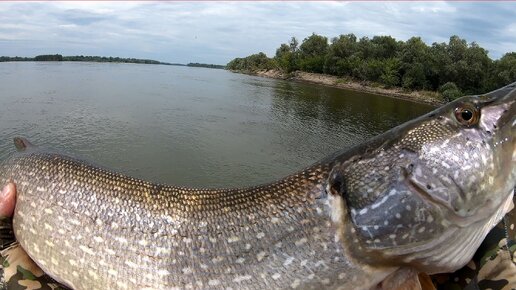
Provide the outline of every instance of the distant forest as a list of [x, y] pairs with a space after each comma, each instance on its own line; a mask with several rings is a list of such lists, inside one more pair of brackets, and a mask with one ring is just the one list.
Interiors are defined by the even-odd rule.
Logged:
[[0, 62], [15, 61], [73, 61], [96, 62], [103, 62], [126, 63], [149, 64], [158, 64], [171, 65], [173, 64], [146, 59], [125, 58], [115, 57], [87, 56], [63, 56], [59, 54], [55, 54], [53, 55], [39, 55], [33, 58], [27, 57], [14, 57], [0, 56]]
[[474, 42], [470, 43], [457, 36], [451, 36], [448, 43], [434, 43], [430, 46], [424, 43], [420, 37], [413, 37], [404, 42], [388, 36], [363, 37], [359, 39], [353, 34], [341, 35], [328, 41], [328, 38], [314, 33], [303, 40], [301, 45], [295, 37], [288, 43], [281, 44], [273, 58], [269, 58], [262, 52], [242, 58], [236, 58], [227, 64], [226, 69], [250, 73], [260, 70], [276, 69], [288, 73], [298, 70], [307, 72], [328, 74], [359, 81], [366, 81], [380, 84], [386, 87], [400, 87], [410, 90], [424, 90], [439, 91], [445, 99], [451, 100], [463, 95], [489, 91], [516, 81], [516, 52], [508, 52], [498, 60], [492, 60], [488, 55], [488, 51]]
[[210, 64], [200, 63], [188, 63], [187, 66], [192, 67], [197, 67], [210, 68], [219, 69], [223, 69], [226, 67], [223, 65]]
[[220, 69], [224, 69], [226, 67], [222, 65], [199, 63], [190, 63], [186, 64], [173, 63], [169, 63], [146, 59], [125, 58], [115, 57], [87, 56], [63, 56], [59, 54], [55, 54], [53, 55], [39, 55], [35, 57], [14, 57], [0, 56], [0, 62], [25, 61], [68, 61], [91, 62], [100, 62], [123, 63], [152, 64], [173, 65], [178, 66], [199, 67]]

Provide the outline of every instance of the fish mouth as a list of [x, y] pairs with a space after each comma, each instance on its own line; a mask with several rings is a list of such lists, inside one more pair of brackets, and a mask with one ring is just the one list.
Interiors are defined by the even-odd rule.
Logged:
[[[423, 187], [420, 183], [413, 179], [412, 173], [409, 173], [407, 169], [402, 167], [402, 173], [407, 186], [413, 192], [417, 194], [420, 198], [428, 203], [438, 205], [447, 208], [453, 212], [454, 210], [449, 203], [441, 199], [436, 197], [428, 192], [425, 187]], [[462, 189], [459, 188], [459, 192], [463, 192]]]
[[[466, 227], [479, 221], [484, 220], [491, 216], [492, 214], [499, 205], [491, 199], [486, 199], [483, 205], [474, 210], [469, 210], [465, 212], [451, 205], [451, 203], [437, 197], [428, 192], [428, 191], [410, 176], [406, 176], [405, 181], [406, 179], [407, 186], [423, 200], [430, 204], [446, 208], [447, 210], [445, 214], [450, 223], [454, 224], [461, 227]], [[464, 198], [465, 194], [462, 188], [455, 182], [451, 176], [449, 177], [456, 186], [460, 196]], [[512, 191], [503, 196], [509, 196], [512, 192]]]

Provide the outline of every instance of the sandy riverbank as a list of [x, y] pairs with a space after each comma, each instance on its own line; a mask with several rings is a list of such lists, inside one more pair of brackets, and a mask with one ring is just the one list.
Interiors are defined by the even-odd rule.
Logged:
[[286, 80], [313, 83], [339, 88], [377, 94], [397, 98], [409, 100], [416, 102], [428, 104], [436, 106], [441, 105], [445, 103], [436, 92], [424, 91], [406, 91], [400, 88], [395, 88], [387, 89], [380, 86], [374, 86], [366, 82], [359, 82], [337, 77], [335, 76], [297, 71], [289, 74], [283, 73], [277, 70], [260, 70], [249, 74], [264, 77]]

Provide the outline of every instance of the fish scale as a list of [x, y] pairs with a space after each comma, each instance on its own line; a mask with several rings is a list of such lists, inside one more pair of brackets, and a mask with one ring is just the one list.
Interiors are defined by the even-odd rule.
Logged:
[[[30, 149], [10, 160], [11, 171], [7, 172], [18, 184], [19, 197], [14, 222], [15, 232], [22, 247], [33, 249], [31, 256], [45, 272], [68, 279], [59, 281], [76, 289], [124, 289], [185, 287], [194, 281], [193, 287], [227, 287], [227, 281], [244, 288], [261, 288], [265, 285], [284, 289], [296, 283], [313, 286], [330, 285], [339, 274], [354, 275], [348, 265], [339, 263], [337, 257], [342, 256], [341, 246], [336, 242], [323, 204], [314, 198], [314, 194], [321, 194], [323, 180], [327, 177], [328, 165], [318, 165], [269, 185], [236, 190], [208, 189], [192, 189], [155, 184], [91, 166], [62, 155]], [[74, 234], [57, 246], [61, 235], [58, 230]], [[53, 221], [56, 215], [60, 215], [59, 224]], [[42, 170], [48, 173], [43, 176], [39, 175]]]
[[[162, 289], [185, 288], [210, 289], [318, 288], [333, 289], [373, 289], [378, 286], [398, 285], [400, 281], [413, 279], [418, 272], [435, 273], [453, 271], [467, 263], [486, 234], [510, 208], [516, 175], [512, 157], [515, 151], [514, 128], [516, 90], [512, 84], [502, 94], [498, 91], [489, 96], [465, 97], [348, 150], [338, 152], [301, 171], [269, 184], [244, 188], [224, 189], [187, 188], [154, 183], [131, 177], [58, 153], [34, 146], [22, 138], [14, 139], [20, 151], [0, 164], [0, 179], [17, 183], [17, 202], [13, 222], [15, 237], [34, 261], [51, 277], [73, 289]], [[462, 118], [458, 111], [472, 109], [476, 124]], [[484, 165], [481, 173], [476, 163]]]

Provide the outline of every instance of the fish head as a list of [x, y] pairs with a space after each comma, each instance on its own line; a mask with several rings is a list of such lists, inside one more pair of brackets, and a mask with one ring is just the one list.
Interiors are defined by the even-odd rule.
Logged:
[[444, 107], [426, 122], [408, 131], [408, 134], [399, 140], [396, 146], [410, 154], [414, 155], [409, 165], [402, 169], [399, 178], [408, 183], [413, 192], [417, 193], [428, 202], [441, 205], [443, 217], [452, 223], [464, 227], [488, 217], [501, 206], [515, 186], [515, 169], [513, 157], [515, 151], [516, 91], [499, 98], [484, 96], [471, 96], [460, 99]]
[[512, 206], [512, 195], [516, 184], [515, 157], [516, 89], [502, 94], [463, 97], [417, 119], [395, 128], [353, 150], [336, 163], [329, 176], [328, 187], [332, 209], [341, 208], [332, 219], [343, 226], [341, 236], [353, 256], [372, 264], [390, 263], [413, 266], [424, 272], [431, 273], [454, 271], [468, 262], [486, 235]]

